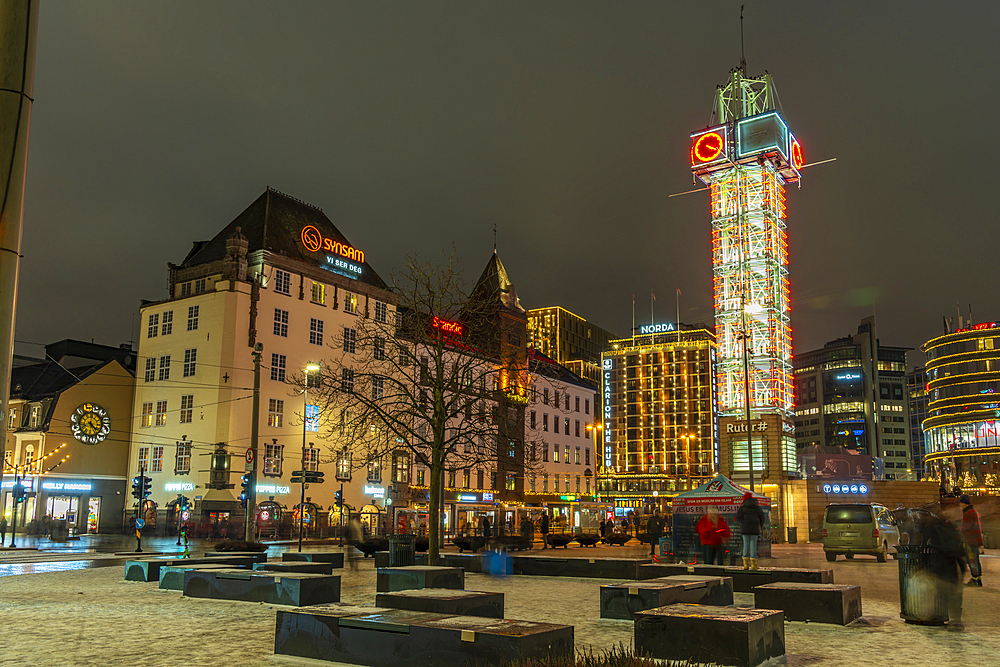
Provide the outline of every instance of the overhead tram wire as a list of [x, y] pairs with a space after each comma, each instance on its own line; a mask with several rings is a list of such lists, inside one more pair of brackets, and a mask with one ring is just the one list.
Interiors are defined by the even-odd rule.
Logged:
[[[699, 188], [668, 195], [668, 198], [670, 198], [684, 195], [709, 190], [711, 186], [706, 186]], [[800, 171], [809, 167], [815, 166], [835, 161], [838, 159], [836, 157], [824, 160], [815, 162], [804, 165], [798, 169]]]

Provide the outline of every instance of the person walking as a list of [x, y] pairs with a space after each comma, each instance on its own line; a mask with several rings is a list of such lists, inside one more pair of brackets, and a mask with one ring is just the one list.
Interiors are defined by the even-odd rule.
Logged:
[[757, 545], [761, 529], [765, 522], [765, 516], [752, 492], [745, 492], [742, 504], [736, 515], [736, 520], [740, 525], [742, 540], [742, 562], [744, 570], [757, 569]]
[[4, 546], [8, 524], [5, 516], [0, 515], [0, 546]]
[[548, 548], [548, 544], [547, 540], [550, 527], [550, 520], [547, 511], [543, 511], [540, 528], [543, 544], [543, 550]]
[[696, 526], [702, 546], [705, 564], [712, 564], [723, 565], [726, 544], [732, 535], [728, 524], [715, 507], [709, 507], [706, 514], [701, 517]]
[[963, 511], [963, 516], [961, 528], [961, 532], [971, 577], [966, 585], [983, 587], [982, 578], [982, 568], [980, 558], [980, 548], [983, 544], [981, 521], [980, 515], [972, 504], [969, 495], [962, 494], [959, 501]]
[[966, 564], [966, 554], [962, 536], [957, 528], [949, 521], [941, 520], [928, 523], [923, 530], [925, 545], [931, 547], [926, 558], [927, 569], [933, 577], [938, 599], [946, 601], [948, 612], [948, 628], [954, 630], [964, 629], [962, 618], [962, 599], [963, 595], [961, 583]]
[[650, 555], [655, 557], [655, 548], [663, 532], [663, 521], [660, 516], [657, 508], [647, 522], [646, 529], [650, 542]]

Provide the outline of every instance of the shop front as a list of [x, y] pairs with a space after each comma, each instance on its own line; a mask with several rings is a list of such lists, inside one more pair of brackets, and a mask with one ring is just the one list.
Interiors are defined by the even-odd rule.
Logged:
[[454, 528], [452, 532], [450, 520], [446, 522], [446, 534], [452, 536], [482, 535], [484, 520], [488, 518], [492, 536], [497, 535], [497, 526], [502, 517], [500, 509], [494, 498], [494, 492], [488, 491], [445, 491], [445, 512], [447, 520], [454, 516]]
[[[41, 534], [46, 533], [46, 525], [56, 521], [65, 521], [69, 535], [108, 532], [121, 532], [119, 521], [123, 507], [125, 479], [89, 479], [40, 476], [25, 478], [22, 483], [26, 490], [25, 502], [19, 505], [17, 518], [18, 532]], [[5, 477], [2, 483], [6, 519], [11, 523], [13, 477]]]

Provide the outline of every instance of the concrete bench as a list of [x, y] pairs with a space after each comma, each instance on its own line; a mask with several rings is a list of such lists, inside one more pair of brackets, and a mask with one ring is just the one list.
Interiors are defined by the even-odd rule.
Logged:
[[641, 580], [683, 574], [694, 574], [710, 576], [724, 576], [733, 578], [735, 591], [750, 593], [758, 586], [778, 582], [824, 583], [833, 583], [833, 571], [829, 569], [817, 569], [774, 567], [763, 567], [757, 570], [745, 570], [741, 568], [698, 564], [691, 565], [681, 564], [653, 564], [640, 565], [637, 578]]
[[204, 557], [244, 557], [253, 559], [256, 562], [265, 562], [268, 558], [266, 550], [259, 552], [252, 551], [228, 552], [206, 552]]
[[402, 610], [385, 610], [335, 605], [325, 605], [301, 610], [277, 610], [274, 654], [370, 666], [417, 667], [500, 665], [532, 659], [572, 659], [574, 655], [574, 630], [572, 626]]
[[193, 558], [157, 558], [138, 560], [126, 560], [124, 580], [128, 581], [158, 582], [160, 578], [160, 571], [163, 566], [204, 564], [225, 565], [250, 568], [255, 561], [251, 558], [238, 555], [234, 556], [205, 557]]
[[846, 625], [862, 616], [862, 606], [859, 586], [817, 583], [781, 582], [759, 586], [754, 589], [755, 606], [771, 609], [783, 610], [786, 620], [797, 621], [808, 621], [841, 625]]
[[636, 653], [658, 659], [712, 663], [742, 667], [754, 667], [772, 658], [783, 656], [785, 652], [783, 613], [778, 610], [756, 609], [702, 605], [676, 604], [638, 612], [634, 616], [634, 644]]
[[463, 590], [465, 586], [464, 572], [461, 568], [420, 565], [392, 568], [378, 568], [376, 578], [376, 592], [390, 592], [406, 590], [430, 588], [442, 588], [458, 590]]
[[[184, 572], [191, 570], [223, 570], [242, 569], [226, 564], [183, 564], [179, 565], [160, 566], [159, 570], [159, 581], [158, 588], [162, 590], [170, 590], [183, 591], [184, 585]], [[248, 567], [246, 571], [250, 571]]]
[[243, 570], [189, 570], [184, 573], [183, 595], [194, 597], [301, 606], [339, 602], [341, 583], [339, 575], [327, 575], [292, 573], [268, 573]]
[[256, 571], [275, 572], [292, 572], [322, 574], [331, 575], [336, 566], [334, 563], [326, 562], [288, 561], [290, 562], [273, 562], [255, 563], [252, 569]]
[[668, 576], [687, 575], [712, 576], [719, 577], [732, 575], [728, 573], [731, 568], [714, 565], [669, 563], [655, 563], [649, 562], [638, 567], [637, 579], [642, 580], [660, 578]]
[[335, 568], [343, 568], [345, 561], [345, 555], [343, 551], [328, 551], [324, 552], [284, 552], [281, 556], [281, 562], [293, 562], [327, 563], [332, 565]]
[[734, 601], [732, 579], [721, 577], [715, 578], [696, 576], [678, 576], [659, 579], [653, 579], [640, 582], [626, 582], [600, 586], [600, 618], [633, 619], [636, 612], [652, 609], [678, 603], [725, 606], [732, 605]]
[[622, 579], [637, 579], [639, 566], [650, 562], [650, 558], [606, 558], [562, 557], [538, 555], [510, 555], [514, 575], [565, 576], [587, 578]]
[[443, 614], [475, 616], [498, 618], [504, 618], [504, 594], [487, 592], [431, 588], [424, 589], [397, 591], [376, 594], [376, 607], [429, 612]]

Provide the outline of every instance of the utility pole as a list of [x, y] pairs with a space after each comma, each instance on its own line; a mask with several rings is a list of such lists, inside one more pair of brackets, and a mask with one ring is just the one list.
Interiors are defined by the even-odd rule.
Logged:
[[[19, 268], [28, 138], [32, 105], [38, 14], [38, 0], [6, 0], [0, 4], [0, 35], [0, 128], [0, 207], [0, 461], [4, 460], [7, 429]], [[14, 502], [15, 517], [18, 503]]]
[[257, 342], [253, 349], [252, 355], [254, 363], [254, 377], [252, 403], [252, 417], [250, 437], [250, 449], [252, 453], [252, 458], [249, 483], [247, 489], [247, 507], [244, 539], [248, 542], [254, 542], [256, 537], [255, 533], [256, 513], [256, 495], [258, 460], [258, 445], [260, 414], [260, 374], [263, 343]]

